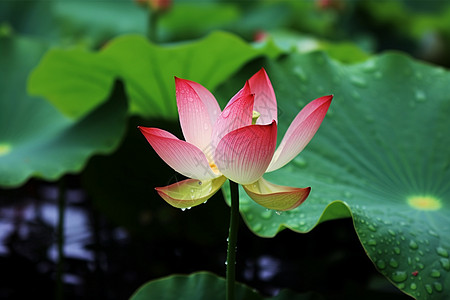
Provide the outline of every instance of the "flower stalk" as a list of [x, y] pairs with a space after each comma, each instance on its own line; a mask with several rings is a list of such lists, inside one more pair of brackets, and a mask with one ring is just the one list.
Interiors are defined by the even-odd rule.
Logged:
[[230, 222], [228, 242], [227, 260], [226, 281], [226, 300], [235, 300], [235, 276], [236, 254], [237, 236], [238, 232], [239, 218], [239, 191], [238, 184], [230, 180], [231, 204]]

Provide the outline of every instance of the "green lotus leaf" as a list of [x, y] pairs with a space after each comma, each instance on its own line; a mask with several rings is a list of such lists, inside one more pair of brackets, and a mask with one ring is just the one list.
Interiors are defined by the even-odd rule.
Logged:
[[274, 48], [255, 49], [236, 36], [222, 32], [215, 32], [204, 38], [193, 42], [176, 44], [168, 46], [161, 46], [150, 43], [145, 37], [137, 35], [127, 35], [111, 40], [98, 54], [82, 50], [69, 50], [55, 49], [48, 52], [31, 75], [29, 80], [28, 89], [31, 94], [44, 97], [67, 116], [76, 119], [84, 116], [97, 106], [104, 102], [114, 79], [117, 75], [124, 81], [130, 101], [130, 112], [145, 117], [151, 117], [177, 119], [177, 112], [174, 89], [174, 76], [201, 82], [205, 87], [212, 89], [227, 79], [244, 64], [257, 56], [264, 54], [273, 56], [277, 55]]
[[126, 103], [123, 89], [120, 84], [111, 94], [111, 99], [106, 102], [81, 119], [75, 121], [64, 116], [46, 101], [30, 97], [25, 93], [26, 79], [32, 67], [36, 65], [47, 48], [40, 43], [30, 39], [10, 37], [0, 39], [0, 47], [2, 51], [0, 58], [0, 69], [8, 76], [7, 81], [0, 81], [0, 187], [15, 187], [21, 185], [30, 177], [36, 177], [48, 180], [55, 180], [64, 174], [79, 172], [92, 155], [100, 153], [104, 154], [113, 151], [119, 143], [125, 130], [126, 112]]
[[[159, 300], [176, 300], [183, 299], [196, 300], [225, 299], [226, 284], [225, 279], [208, 272], [199, 272], [188, 275], [174, 275], [151, 281], [143, 285], [131, 296], [130, 300], [158, 299]], [[252, 289], [244, 285], [236, 283], [236, 299], [239, 300], [297, 300], [320, 299], [317, 295], [311, 293], [301, 294], [296, 294], [290, 291], [284, 290], [276, 296], [271, 298], [265, 298]]]
[[[377, 269], [402, 291], [418, 299], [438, 298], [445, 299], [450, 297], [450, 189], [450, 134], [450, 96], [447, 91], [450, 83], [450, 72], [444, 69], [419, 62], [400, 54], [386, 54], [372, 58], [361, 64], [346, 65], [333, 60], [321, 52], [302, 55], [291, 55], [276, 61], [267, 61], [266, 68], [277, 95], [279, 110], [279, 141], [297, 113], [308, 102], [320, 96], [334, 93], [334, 98], [329, 111], [319, 131], [303, 152], [286, 166], [279, 170], [265, 175], [266, 179], [277, 184], [299, 187], [312, 186], [310, 197], [297, 209], [281, 213], [268, 210], [256, 204], [241, 190], [241, 212], [248, 227], [259, 236], [272, 237], [285, 228], [300, 232], [308, 232], [323, 221], [352, 216], [358, 236], [365, 250]], [[240, 84], [236, 81], [223, 88], [221, 92], [229, 94]], [[226, 187], [224, 193], [229, 199], [229, 193]], [[242, 74], [241, 82], [249, 74]]]

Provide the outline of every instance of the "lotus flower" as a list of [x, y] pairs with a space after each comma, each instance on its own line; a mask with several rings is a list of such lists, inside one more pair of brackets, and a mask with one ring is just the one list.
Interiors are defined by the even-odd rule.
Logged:
[[312, 101], [303, 108], [292, 122], [276, 151], [277, 131], [277, 105], [274, 90], [264, 69], [261, 69], [247, 81], [244, 87], [233, 97], [222, 111], [213, 95], [201, 85], [192, 81], [175, 78], [177, 104], [181, 126], [185, 141], [179, 139], [171, 133], [158, 128], [138, 127], [158, 155], [174, 170], [189, 178], [168, 186], [155, 188], [159, 195], [172, 206], [183, 209], [192, 207], [205, 202], [218, 191], [227, 179], [231, 180], [242, 185], [247, 194], [257, 203], [269, 209], [283, 211], [295, 208], [305, 201], [310, 192], [310, 188], [300, 188], [276, 185], [267, 181], [262, 177], [265, 172], [271, 172], [281, 168], [300, 153], [316, 133], [325, 116], [333, 96], [325, 96]]

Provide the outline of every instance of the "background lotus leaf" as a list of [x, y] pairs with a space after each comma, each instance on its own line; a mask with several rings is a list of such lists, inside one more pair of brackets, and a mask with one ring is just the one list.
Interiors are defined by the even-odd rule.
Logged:
[[46, 101], [29, 97], [26, 93], [26, 80], [29, 72], [38, 62], [47, 47], [41, 43], [34, 40], [25, 38], [6, 37], [0, 39], [0, 45], [2, 52], [0, 59], [0, 69], [9, 76], [0, 82], [0, 186], [7, 187], [13, 187], [21, 185], [30, 177], [36, 177], [48, 180], [55, 180], [66, 173], [75, 173], [80, 171], [91, 156], [100, 153], [104, 154], [109, 153], [115, 149], [120, 141], [125, 130], [126, 108], [126, 101], [122, 86], [118, 85], [109, 100], [82, 118], [75, 121], [64, 116]]
[[[266, 175], [267, 179], [275, 183], [300, 187], [312, 186], [310, 198], [297, 209], [280, 214], [257, 205], [241, 190], [241, 212], [249, 228], [259, 236], [271, 237], [284, 228], [300, 232], [310, 231], [322, 221], [351, 216], [358, 236], [366, 252], [378, 270], [403, 291], [419, 299], [426, 299], [434, 295], [445, 298], [450, 296], [450, 238], [447, 233], [450, 229], [450, 136], [448, 132], [450, 125], [450, 97], [447, 92], [450, 81], [450, 71], [418, 62], [401, 54], [385, 54], [355, 65], [345, 65], [331, 59], [321, 52], [304, 55], [292, 55], [276, 61], [267, 61], [266, 66], [277, 96], [279, 108], [279, 141], [297, 113], [307, 102], [324, 95], [331, 94], [335, 96], [324, 122], [316, 135], [304, 151], [288, 165], [281, 169]], [[238, 83], [234, 82], [221, 90], [229, 95]], [[243, 74], [238, 80], [242, 82], [250, 74]], [[223, 190], [228, 197], [228, 188]]]
[[72, 118], [81, 118], [103, 102], [111, 87], [114, 78], [119, 77], [123, 79], [129, 99], [130, 114], [137, 114], [144, 117], [151, 117], [177, 119], [177, 113], [174, 89], [174, 76], [185, 78], [203, 83], [205, 87], [212, 89], [227, 79], [244, 64], [257, 56], [265, 54], [272, 56], [278, 55], [276, 48], [270, 47], [256, 49], [234, 35], [222, 32], [215, 32], [204, 38], [193, 42], [175, 44], [168, 46], [161, 46], [150, 43], [145, 37], [134, 35], [122, 36], [112, 40], [98, 54], [79, 49], [66, 50], [54, 49], [48, 52], [30, 76], [28, 88], [31, 94], [42, 96], [52, 102], [61, 112]]
[[[225, 299], [225, 279], [208, 272], [201, 272], [188, 275], [175, 275], [148, 282], [141, 287], [132, 295], [131, 300], [157, 299], [162, 300], [170, 300], [187, 299], [196, 300]], [[322, 299], [313, 293], [301, 294], [296, 294], [290, 291], [284, 290], [274, 297], [268, 298], [263, 297], [254, 290], [244, 285], [236, 283], [236, 300], [270, 300], [303, 300]]]

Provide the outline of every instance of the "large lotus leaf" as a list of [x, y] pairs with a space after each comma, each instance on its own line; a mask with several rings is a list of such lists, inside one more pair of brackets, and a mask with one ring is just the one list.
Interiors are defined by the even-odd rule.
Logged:
[[201, 82], [207, 88], [212, 89], [227, 79], [244, 64], [255, 57], [264, 53], [274, 55], [274, 48], [255, 49], [236, 36], [222, 32], [215, 32], [200, 40], [187, 43], [181, 43], [168, 46], [161, 46], [150, 43], [144, 37], [136, 35], [128, 35], [117, 38], [108, 43], [98, 54], [81, 50], [67, 50], [55, 49], [48, 52], [39, 65], [31, 74], [28, 87], [31, 94], [42, 96], [50, 101], [61, 111], [66, 115], [74, 119], [82, 117], [104, 101], [114, 79], [117, 75], [125, 81], [126, 90], [130, 100], [130, 113], [148, 117], [177, 119], [177, 113], [174, 89], [174, 76]]
[[[330, 59], [322, 52], [304, 55], [291, 55], [277, 61], [269, 61], [266, 66], [276, 93], [280, 110], [279, 140], [298, 111], [309, 101], [323, 95], [334, 94], [334, 100], [322, 126], [307, 148], [289, 164], [281, 169], [265, 175], [266, 179], [278, 184], [301, 187], [311, 186], [312, 190], [308, 200], [297, 209], [279, 214], [257, 205], [241, 190], [241, 212], [249, 228], [260, 236], [271, 237], [284, 228], [306, 233], [323, 221], [352, 216], [357, 234], [366, 252], [380, 272], [406, 293], [420, 299], [426, 299], [435, 296], [441, 299], [450, 297], [450, 172], [450, 97], [448, 90], [450, 83], [450, 72], [440, 68], [424, 64], [399, 54], [386, 54], [356, 65], [344, 65]], [[229, 93], [241, 84], [233, 82], [221, 93]], [[224, 188], [227, 198], [230, 193]], [[240, 81], [249, 74], [244, 74]]]
[[121, 85], [112, 93], [112, 98], [83, 118], [76, 121], [71, 120], [64, 116], [46, 101], [27, 96], [25, 89], [27, 76], [31, 69], [36, 65], [47, 47], [33, 40], [21, 38], [0, 38], [0, 46], [2, 53], [0, 60], [0, 68], [5, 76], [0, 82], [0, 186], [7, 187], [13, 187], [21, 184], [31, 177], [37, 177], [49, 180], [54, 180], [66, 173], [79, 172], [91, 156], [97, 153], [108, 153], [116, 148], [124, 132], [126, 116], [126, 103], [123, 89]]
[[[159, 300], [177, 300], [181, 299], [198, 300], [209, 300], [214, 299], [216, 300], [225, 299], [226, 284], [225, 279], [208, 272], [200, 272], [189, 275], [174, 275], [148, 282], [142, 286], [131, 296], [130, 300], [158, 299]], [[265, 298], [252, 289], [244, 285], [236, 283], [236, 299], [239, 300], [299, 300], [320, 299], [320, 297], [312, 293], [302, 294], [296, 294], [290, 291], [284, 290], [276, 296], [271, 298]]]

